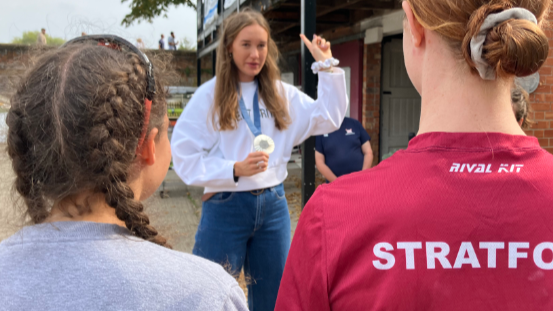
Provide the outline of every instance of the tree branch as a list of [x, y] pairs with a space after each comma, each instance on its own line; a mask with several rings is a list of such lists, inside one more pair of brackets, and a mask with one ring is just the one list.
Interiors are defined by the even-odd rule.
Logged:
[[169, 6], [172, 5], [176, 6], [183, 5], [193, 8], [195, 11], [196, 7], [194, 0], [121, 0], [121, 4], [129, 1], [131, 2], [129, 6], [131, 8], [131, 12], [127, 14], [121, 23], [123, 26], [127, 27], [131, 25], [135, 22], [139, 23], [144, 20], [151, 23], [154, 18], [160, 16], [167, 17], [167, 14]]

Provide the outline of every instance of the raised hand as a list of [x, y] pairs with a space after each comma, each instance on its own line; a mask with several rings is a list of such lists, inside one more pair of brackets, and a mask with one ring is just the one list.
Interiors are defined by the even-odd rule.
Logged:
[[330, 47], [331, 44], [321, 37], [316, 35], [315, 34], [312, 41], [308, 40], [304, 34], [300, 34], [300, 36], [306, 46], [316, 61], [324, 61], [327, 59], [332, 58], [332, 55]]

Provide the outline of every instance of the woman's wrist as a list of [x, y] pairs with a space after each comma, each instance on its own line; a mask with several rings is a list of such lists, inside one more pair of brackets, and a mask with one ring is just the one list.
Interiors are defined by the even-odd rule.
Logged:
[[321, 71], [326, 72], [332, 72], [332, 68], [337, 66], [339, 65], [339, 61], [332, 57], [328, 58], [323, 61], [318, 61], [314, 63], [313, 63], [311, 68], [314, 74], [316, 74]]
[[244, 175], [244, 173], [243, 162], [235, 162], [234, 166], [233, 167], [234, 171], [234, 175], [237, 177], [245, 176]]
[[237, 166], [238, 162], [235, 162], [234, 166], [233, 167], [233, 178], [235, 182], [238, 182], [239, 177], [240, 177], [237, 173]]

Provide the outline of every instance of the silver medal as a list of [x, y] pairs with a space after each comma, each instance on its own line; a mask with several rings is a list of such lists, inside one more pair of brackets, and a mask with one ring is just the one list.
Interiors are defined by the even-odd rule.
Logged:
[[267, 154], [271, 154], [274, 150], [275, 146], [274, 142], [269, 136], [262, 134], [255, 137], [254, 142], [254, 150], [266, 152]]

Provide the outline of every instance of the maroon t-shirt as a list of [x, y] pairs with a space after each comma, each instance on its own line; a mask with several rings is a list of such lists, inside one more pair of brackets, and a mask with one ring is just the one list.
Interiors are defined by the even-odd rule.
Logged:
[[418, 136], [411, 141], [407, 150], [399, 151], [373, 169], [345, 176], [330, 184], [319, 187], [302, 214], [293, 241], [281, 283], [276, 310], [350, 310], [471, 310], [553, 310], [553, 156], [540, 147], [536, 138], [493, 133], [430, 133]]

